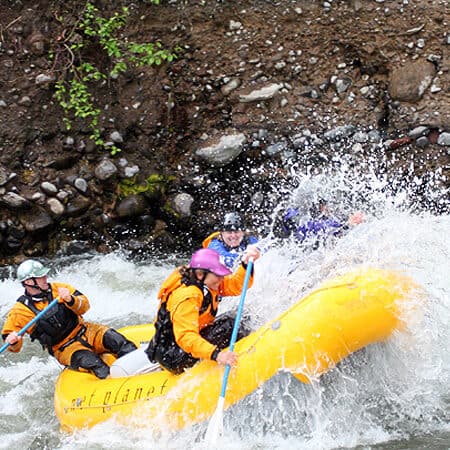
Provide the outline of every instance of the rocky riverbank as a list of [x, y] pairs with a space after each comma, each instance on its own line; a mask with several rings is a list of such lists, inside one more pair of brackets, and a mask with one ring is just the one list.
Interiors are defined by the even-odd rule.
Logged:
[[[242, 210], [256, 226], [263, 224], [279, 199], [280, 186], [290, 182], [290, 169], [312, 167], [319, 171], [347, 153], [358, 159], [374, 157], [387, 162], [386, 171], [407, 167], [411, 175], [426, 181], [428, 174], [445, 192], [449, 178], [450, 118], [449, 65], [450, 32], [447, 1], [370, 0], [335, 1], [162, 1], [160, 6], [148, 2], [92, 1], [104, 17], [111, 17], [123, 6], [130, 8], [126, 23], [120, 31], [120, 39], [147, 42], [160, 41], [165, 48], [177, 49], [177, 60], [157, 66], [129, 67], [126, 72], [92, 86], [100, 109], [99, 126], [107, 150], [93, 143], [84, 120], [75, 119], [69, 132], [64, 126], [62, 109], [54, 97], [56, 81], [61, 74], [53, 56], [61, 54], [81, 36], [73, 27], [82, 15], [85, 2], [74, 2], [70, 9], [65, 2], [15, 0], [0, 9], [0, 261], [9, 265], [25, 257], [89, 251], [109, 251], [119, 246], [141, 253], [152, 251], [182, 251], [198, 245], [226, 209]], [[439, 194], [432, 200], [423, 197], [424, 186], [417, 186], [418, 204], [435, 212], [448, 212], [448, 199]], [[106, 67], [110, 64], [93, 44], [88, 57]], [[107, 147], [121, 150], [113, 156]]]

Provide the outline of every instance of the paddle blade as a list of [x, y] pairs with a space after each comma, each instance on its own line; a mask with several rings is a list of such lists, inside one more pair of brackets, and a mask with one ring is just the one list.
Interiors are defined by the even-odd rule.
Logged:
[[219, 437], [223, 432], [223, 418], [224, 402], [225, 398], [221, 396], [219, 398], [217, 407], [208, 425], [205, 435], [205, 442], [211, 449], [211, 446], [216, 445]]

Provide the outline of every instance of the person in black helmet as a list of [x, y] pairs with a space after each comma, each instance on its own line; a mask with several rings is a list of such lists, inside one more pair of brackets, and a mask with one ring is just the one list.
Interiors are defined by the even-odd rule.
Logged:
[[259, 241], [256, 237], [247, 234], [243, 221], [239, 214], [235, 212], [226, 213], [221, 224], [221, 230], [213, 233], [203, 241], [203, 247], [213, 249], [221, 255], [223, 262], [228, 268], [233, 269], [242, 255], [249, 245], [253, 246]]

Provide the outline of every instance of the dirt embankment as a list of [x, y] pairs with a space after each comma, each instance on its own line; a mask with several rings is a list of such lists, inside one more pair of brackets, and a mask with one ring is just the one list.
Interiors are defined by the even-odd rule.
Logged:
[[[176, 61], [158, 66], [129, 67], [124, 74], [89, 85], [96, 105], [100, 109], [99, 128], [103, 140], [122, 149], [115, 155], [93, 144], [86, 120], [76, 119], [68, 132], [63, 122], [63, 111], [54, 97], [56, 81], [81, 57], [108, 74], [114, 62], [102, 50], [97, 39], [86, 36], [78, 26], [85, 10], [86, 2], [39, 1], [10, 1], [0, 9], [0, 250], [2, 263], [12, 263], [28, 256], [50, 255], [57, 251], [80, 252], [93, 248], [106, 252], [120, 244], [137, 251], [162, 248], [166, 251], [193, 247], [214, 226], [217, 216], [227, 209], [246, 209], [258, 199], [259, 223], [273, 207], [272, 187], [289, 177], [285, 162], [307, 165], [315, 161], [319, 168], [328, 163], [316, 155], [354, 151], [371, 152], [376, 148], [382, 159], [396, 153], [396, 164], [414, 165], [418, 175], [441, 168], [444, 185], [449, 174], [450, 119], [449, 66], [449, 6], [447, 1], [369, 0], [323, 1], [163, 1], [158, 7], [147, 2], [93, 1], [99, 16], [109, 18], [126, 5], [130, 13], [117, 35], [121, 42], [160, 42], [167, 48], [180, 47]], [[81, 39], [88, 44], [79, 55], [70, 48]], [[441, 211], [449, 207], [439, 202]]]

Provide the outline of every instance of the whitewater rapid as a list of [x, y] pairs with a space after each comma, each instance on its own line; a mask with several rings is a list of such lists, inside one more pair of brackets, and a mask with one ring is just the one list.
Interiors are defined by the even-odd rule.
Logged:
[[[373, 188], [366, 196], [365, 221], [334, 242], [313, 251], [291, 240], [272, 240], [269, 232], [267, 251], [255, 264], [255, 281], [247, 296], [245, 310], [250, 315], [255, 328], [279, 314], [322, 281], [361, 266], [369, 266], [400, 271], [414, 279], [421, 288], [412, 300], [413, 308], [403, 312], [409, 323], [406, 330], [396, 332], [387, 342], [375, 344], [349, 357], [326, 375], [305, 386], [286, 373], [278, 375], [225, 413], [225, 435], [220, 439], [219, 448], [236, 449], [301, 449], [368, 448], [387, 449], [416, 448], [439, 449], [450, 448], [450, 281], [450, 215], [433, 215], [425, 210], [414, 210], [404, 194], [386, 195]], [[201, 448], [205, 424], [173, 433], [153, 433], [150, 428], [126, 429], [111, 421], [70, 435], [60, 432], [52, 405], [54, 382], [61, 369], [56, 361], [27, 339], [24, 350], [16, 355], [6, 352], [0, 356], [0, 448], [47, 449], [96, 449]], [[152, 321], [157, 308], [156, 295], [160, 284], [176, 265], [187, 262], [188, 255], [155, 257], [140, 262], [118, 252], [106, 255], [92, 254], [75, 258], [61, 257], [46, 261], [51, 267], [50, 279], [69, 282], [91, 299], [91, 308], [85, 316], [86, 320], [101, 322], [116, 327]], [[8, 310], [21, 292], [21, 287], [14, 279], [14, 267], [4, 268], [0, 286], [0, 315], [3, 321]], [[323, 185], [323, 180], [307, 177], [307, 183], [300, 182], [298, 190], [290, 193], [289, 201], [294, 202], [304, 197], [305, 185]], [[239, 299], [225, 299], [221, 311], [235, 307]], [[363, 204], [347, 204], [344, 209], [359, 208]]]

